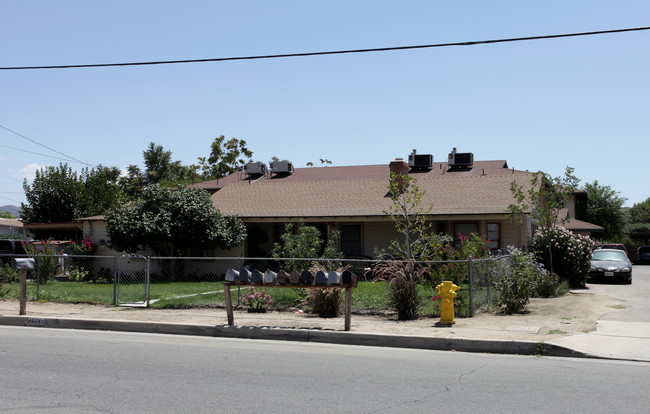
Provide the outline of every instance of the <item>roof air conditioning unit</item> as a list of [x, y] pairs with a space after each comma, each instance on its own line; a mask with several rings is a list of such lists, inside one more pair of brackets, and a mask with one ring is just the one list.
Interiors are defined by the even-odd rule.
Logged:
[[282, 160], [280, 161], [274, 161], [270, 163], [270, 168], [272, 173], [279, 174], [291, 174], [294, 172], [294, 168], [291, 162], [287, 160]]
[[457, 153], [455, 146], [450, 154], [449, 152], [448, 163], [450, 167], [462, 168], [473, 167], [473, 153]]
[[244, 172], [249, 175], [262, 175], [266, 174], [267, 169], [265, 164], [261, 162], [252, 162], [252, 161], [244, 165]]
[[408, 164], [410, 168], [417, 169], [424, 169], [433, 167], [433, 155], [429, 154], [417, 154], [415, 149], [413, 149], [413, 152], [409, 155], [408, 160]]

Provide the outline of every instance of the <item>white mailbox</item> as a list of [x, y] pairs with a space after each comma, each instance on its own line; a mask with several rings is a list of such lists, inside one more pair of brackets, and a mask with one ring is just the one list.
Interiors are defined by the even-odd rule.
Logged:
[[35, 264], [35, 260], [31, 258], [13, 258], [12, 261], [11, 266], [13, 269], [22, 270], [34, 270]]

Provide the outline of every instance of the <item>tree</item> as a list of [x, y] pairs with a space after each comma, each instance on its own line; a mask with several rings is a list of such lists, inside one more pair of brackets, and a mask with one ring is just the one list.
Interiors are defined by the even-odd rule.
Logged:
[[639, 203], [635, 203], [628, 211], [630, 223], [650, 223], [650, 197], [644, 201]]
[[427, 244], [423, 242], [427, 235], [430, 226], [426, 221], [426, 215], [429, 213], [430, 209], [425, 210], [421, 205], [424, 192], [419, 190], [416, 184], [416, 179], [404, 174], [391, 173], [388, 193], [393, 203], [384, 213], [389, 216], [393, 220], [396, 231], [404, 235], [404, 240], [392, 240], [390, 244], [390, 248], [393, 253], [408, 259], [412, 259], [419, 256], [420, 251]]
[[161, 145], [157, 145], [153, 142], [150, 142], [149, 146], [143, 153], [144, 162], [145, 168], [144, 177], [146, 184], [157, 184], [164, 180], [169, 178], [171, 170], [172, 170], [171, 151], [166, 151]]
[[[315, 259], [320, 258], [329, 259], [342, 258], [342, 254], [338, 248], [340, 237], [340, 231], [332, 231], [328, 240], [326, 243], [321, 237], [321, 233], [316, 227], [305, 225], [302, 221], [298, 232], [294, 234], [294, 224], [292, 223], [285, 225], [284, 233], [280, 236], [280, 242], [274, 244], [271, 255], [275, 258], [298, 258]], [[309, 261], [300, 261], [288, 260], [283, 263], [286, 270], [290, 271], [295, 270], [306, 270], [313, 264]], [[334, 263], [329, 267], [327, 262], [323, 262], [329, 270], [334, 270], [340, 263]]]
[[597, 180], [592, 183], [587, 183], [584, 188], [588, 195], [586, 209], [586, 218], [588, 222], [602, 226], [604, 230], [603, 238], [607, 240], [612, 240], [620, 238], [624, 235], [624, 229], [626, 222], [626, 217], [623, 208], [626, 199], [622, 197], [609, 186], [601, 186]]
[[211, 151], [208, 158], [199, 158], [199, 162], [202, 164], [204, 179], [216, 179], [221, 178], [243, 168], [246, 162], [244, 158], [250, 159], [254, 153], [246, 147], [246, 141], [235, 138], [226, 141], [224, 136], [222, 135], [215, 139], [211, 146]]
[[563, 177], [552, 177], [541, 171], [532, 174], [529, 188], [525, 190], [523, 186], [515, 181], [511, 182], [511, 191], [516, 202], [508, 206], [510, 220], [522, 224], [525, 216], [528, 211], [537, 225], [542, 228], [547, 229], [566, 222], [569, 217], [559, 217], [560, 210], [564, 208], [564, 204], [577, 189], [579, 181], [573, 174], [574, 169], [567, 166]]
[[[104, 214], [109, 209], [122, 201], [122, 191], [119, 185], [120, 170], [116, 167], [109, 167], [99, 166], [95, 168], [82, 170], [81, 174], [77, 174], [66, 164], [61, 164], [57, 167], [49, 166], [36, 171], [36, 176], [31, 186], [25, 181], [23, 185], [28, 204], [22, 204], [22, 217], [25, 222], [42, 223], [70, 222], [77, 218]], [[57, 237], [72, 237], [76, 236], [63, 231], [55, 231]], [[46, 236], [45, 231], [34, 231], [36, 238], [42, 238]]]
[[175, 189], [163, 188], [158, 185], [153, 185], [142, 191], [142, 197], [130, 203], [115, 207], [106, 215], [107, 227], [111, 247], [119, 251], [134, 253], [141, 249], [150, 248], [157, 254], [180, 256], [189, 253], [193, 250], [200, 250], [218, 248], [228, 249], [242, 244], [246, 237], [246, 230], [242, 221], [237, 216], [223, 216], [214, 206], [209, 195], [204, 190], [187, 188]]
[[79, 180], [78, 175], [66, 164], [61, 164], [57, 167], [48, 166], [36, 171], [35, 178], [31, 186], [25, 179], [23, 186], [28, 204], [21, 203], [22, 212], [21, 217], [25, 222], [40, 223], [69, 222], [77, 216], [78, 206], [78, 199], [82, 189], [82, 184]]
[[127, 169], [127, 174], [119, 178], [119, 186], [121, 190], [126, 197], [130, 199], [134, 199], [138, 197], [144, 189], [146, 185], [145, 178], [141, 170], [138, 166], [131, 164]]
[[14, 219], [17, 217], [12, 214], [6, 211], [0, 211], [0, 218], [10, 219]]
[[77, 213], [78, 217], [94, 216], [103, 214], [122, 201], [123, 195], [122, 191], [119, 185], [121, 171], [116, 167], [107, 167], [99, 165], [98, 167], [91, 169], [86, 168], [82, 170], [79, 178], [82, 185], [77, 204]]

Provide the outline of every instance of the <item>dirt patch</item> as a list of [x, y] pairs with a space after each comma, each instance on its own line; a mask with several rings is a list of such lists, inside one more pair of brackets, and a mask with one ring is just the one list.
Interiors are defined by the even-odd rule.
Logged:
[[[423, 316], [413, 321], [398, 321], [394, 314], [374, 315], [351, 315], [351, 331], [379, 334], [513, 340], [546, 341], [563, 336], [580, 334], [595, 330], [598, 318], [605, 313], [616, 312], [617, 305], [621, 305], [622, 301], [607, 296], [583, 293], [554, 298], [532, 298], [525, 313], [509, 315], [485, 312], [471, 318], [456, 318], [456, 324], [449, 326], [439, 326], [437, 318]], [[27, 316], [85, 319], [105, 319], [205, 325], [227, 325], [226, 310], [221, 308], [166, 310], [112, 307], [83, 304], [31, 303], [27, 304]], [[334, 330], [343, 331], [345, 318], [320, 318], [316, 316], [292, 311], [252, 314], [239, 310], [234, 315], [235, 326]], [[18, 315], [18, 301], [0, 301], [0, 315]]]

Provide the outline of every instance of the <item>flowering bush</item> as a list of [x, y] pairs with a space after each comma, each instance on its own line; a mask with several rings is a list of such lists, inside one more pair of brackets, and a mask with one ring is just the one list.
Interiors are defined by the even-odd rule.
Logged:
[[563, 280], [568, 281], [570, 285], [575, 287], [584, 286], [589, 274], [590, 266], [590, 261], [594, 245], [593, 241], [588, 237], [574, 234], [562, 227], [552, 227], [554, 228], [539, 229], [534, 235], [531, 247], [537, 258], [544, 264], [545, 268], [555, 273]]
[[263, 309], [267, 309], [273, 302], [271, 296], [266, 293], [265, 290], [260, 291], [256, 291], [254, 287], [250, 287], [248, 293], [242, 297], [242, 303], [247, 306], [251, 309], [257, 309], [255, 310]]
[[95, 246], [90, 241], [89, 237], [85, 237], [78, 242], [74, 241], [65, 248], [65, 253], [71, 255], [88, 255], [93, 254], [95, 250]]
[[40, 283], [45, 283], [53, 277], [59, 264], [59, 260], [56, 256], [57, 254], [57, 250], [56, 246], [52, 240], [48, 239], [40, 243], [30, 242], [26, 240], [21, 243], [27, 255], [35, 259], [36, 269], [39, 276]]

